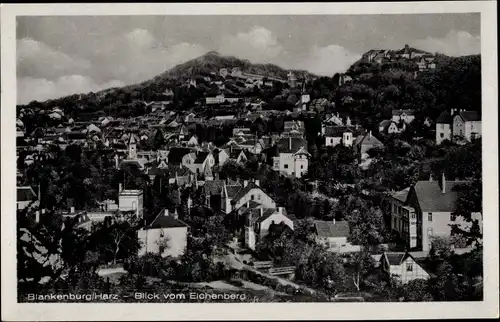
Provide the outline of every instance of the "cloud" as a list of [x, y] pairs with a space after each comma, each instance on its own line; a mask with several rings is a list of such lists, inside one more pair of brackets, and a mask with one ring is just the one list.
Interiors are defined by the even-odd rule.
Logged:
[[17, 84], [17, 90], [18, 104], [26, 104], [34, 100], [41, 101], [61, 97], [78, 93], [82, 93], [95, 92], [109, 88], [123, 86], [126, 84], [118, 80], [114, 80], [99, 84], [95, 83], [90, 77], [79, 75], [66, 75], [58, 78], [57, 80], [53, 81], [43, 78], [23, 77], [18, 79]]
[[244, 32], [229, 36], [224, 39], [223, 43], [219, 49], [219, 53], [227, 55], [233, 55], [240, 58], [244, 58], [256, 63], [260, 63], [277, 62], [279, 58], [285, 51], [282, 45], [278, 41], [276, 37], [268, 29], [261, 27], [255, 26], [248, 32]]
[[415, 43], [415, 47], [424, 50], [431, 52], [437, 52], [452, 56], [461, 56], [465, 55], [478, 54], [481, 52], [480, 43], [480, 36], [474, 36], [465, 31], [460, 31], [452, 30], [443, 38], [438, 38], [428, 37], [424, 39], [418, 40]]
[[81, 74], [88, 70], [92, 66], [88, 60], [75, 57], [69, 55], [56, 49], [50, 47], [43, 43], [30, 38], [18, 39], [17, 46], [17, 72], [18, 76], [40, 77], [52, 79], [71, 73], [76, 73]]
[[324, 47], [313, 46], [310, 50], [306, 58], [297, 64], [297, 69], [305, 69], [312, 73], [323, 76], [332, 76], [336, 73], [340, 72], [344, 72], [356, 61], [361, 57], [361, 55], [353, 52], [341, 46], [335, 45], [329, 45]]

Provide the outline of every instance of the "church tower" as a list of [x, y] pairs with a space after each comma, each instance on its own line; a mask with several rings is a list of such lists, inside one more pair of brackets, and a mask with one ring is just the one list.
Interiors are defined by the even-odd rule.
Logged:
[[137, 157], [137, 150], [136, 141], [135, 137], [133, 133], [131, 133], [129, 138], [128, 147], [128, 159], [136, 159]]

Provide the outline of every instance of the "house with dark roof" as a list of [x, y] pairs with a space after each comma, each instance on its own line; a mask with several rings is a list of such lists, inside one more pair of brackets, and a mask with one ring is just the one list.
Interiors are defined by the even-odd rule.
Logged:
[[260, 180], [255, 180], [250, 182], [244, 179], [243, 186], [231, 199], [232, 209], [236, 210], [244, 205], [248, 202], [253, 201], [258, 203], [267, 208], [275, 208], [276, 204], [274, 200], [260, 187]]
[[[391, 230], [400, 236], [405, 246], [408, 250], [419, 250], [427, 252], [431, 249], [432, 239], [436, 236], [449, 238], [451, 235], [451, 225], [455, 224], [462, 227], [462, 229], [467, 229], [472, 225], [461, 218], [453, 215], [459, 195], [465, 188], [465, 181], [452, 181], [446, 180], [444, 173], [439, 181], [430, 178], [429, 181], [419, 181], [412, 186], [396, 193], [390, 196], [391, 218]], [[480, 213], [475, 213], [472, 218], [478, 221], [482, 230], [482, 217]]]
[[182, 164], [186, 167], [190, 169], [192, 173], [198, 175], [203, 174], [206, 176], [211, 174], [211, 170], [215, 164], [215, 158], [211, 152], [203, 151], [197, 151], [188, 154], [183, 157]]
[[410, 253], [406, 252], [384, 252], [380, 257], [380, 263], [379, 267], [386, 273], [390, 276], [394, 277], [398, 279], [404, 284], [416, 279], [427, 279], [431, 276], [415, 259]]
[[384, 120], [379, 123], [379, 133], [394, 134], [400, 133], [403, 129], [404, 128], [399, 128], [398, 123], [392, 120]]
[[452, 141], [452, 128], [453, 118], [451, 114], [447, 111], [443, 111], [436, 120], [436, 144], [438, 145], [442, 143], [443, 141], [448, 140]]
[[292, 230], [294, 229], [293, 217], [288, 215], [285, 208], [281, 207], [273, 208], [265, 208], [261, 206], [257, 208], [250, 208], [244, 213], [245, 217], [245, 245], [250, 249], [255, 250], [256, 243], [267, 235], [271, 226], [275, 224], [283, 224]]
[[359, 135], [356, 139], [353, 146], [354, 146], [355, 151], [359, 154], [362, 160], [368, 158], [368, 153], [367, 153], [370, 149], [377, 148], [383, 148], [384, 144], [373, 135], [372, 135], [371, 131], [363, 135]]
[[349, 252], [356, 252], [361, 250], [360, 246], [356, 245], [353, 245], [347, 241], [350, 233], [349, 225], [347, 221], [338, 221], [334, 220], [330, 221], [318, 221], [320, 220], [314, 222], [314, 226], [316, 239], [316, 242], [327, 247], [329, 251], [334, 252], [344, 253]]
[[482, 132], [481, 127], [481, 116], [479, 112], [475, 111], [460, 111], [453, 116], [453, 127], [452, 131], [453, 135], [453, 139], [458, 142], [465, 141], [469, 142], [472, 140], [480, 137]]
[[341, 144], [344, 146], [351, 147], [354, 142], [354, 137], [361, 135], [364, 131], [360, 126], [356, 125], [357, 126], [331, 125], [322, 126], [322, 134], [325, 138], [325, 146], [335, 146]]
[[142, 228], [137, 231], [138, 237], [141, 243], [141, 247], [138, 253], [140, 257], [148, 253], [159, 254], [163, 257], [169, 256], [174, 257], [182, 256], [185, 252], [187, 247], [187, 243], [188, 225], [179, 219], [176, 210], [172, 215], [167, 209], [163, 209], [150, 224]]
[[415, 114], [414, 110], [402, 109], [393, 109], [392, 112], [392, 121], [397, 122], [395, 123], [405, 122], [406, 124], [410, 124], [415, 118]]
[[283, 174], [300, 178], [308, 169], [310, 155], [307, 150], [308, 142], [301, 137], [295, 137], [289, 136], [280, 138], [277, 144], [277, 150], [278, 156], [273, 157], [273, 169]]
[[18, 210], [22, 210], [27, 207], [30, 203], [37, 200], [38, 198], [37, 194], [36, 194], [31, 186], [20, 186], [18, 187], [17, 188], [17, 196], [16, 205]]

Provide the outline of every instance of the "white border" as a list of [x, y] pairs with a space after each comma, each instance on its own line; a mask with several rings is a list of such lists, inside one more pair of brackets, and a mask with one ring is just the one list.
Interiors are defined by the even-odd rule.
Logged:
[[[53, 4], [1, 5], [1, 107], [1, 179], [2, 197], [1, 201], [2, 269], [2, 320], [14, 321], [23, 320], [212, 320], [240, 319], [244, 320], [267, 319], [390, 319], [413, 318], [465, 318], [498, 317], [499, 287], [498, 272], [498, 117], [497, 32], [496, 1], [380, 3], [273, 3], [257, 4], [246, 3], [232, 4], [211, 3], [171, 4]], [[15, 208], [15, 134], [16, 76], [16, 16], [45, 15], [240, 15], [383, 14], [464, 13], [481, 12], [482, 86], [483, 112], [483, 134], [484, 190], [484, 240], [485, 294], [483, 302], [438, 303], [316, 303], [300, 304], [278, 303], [266, 304], [142, 304], [139, 310], [138, 305], [118, 304], [18, 304], [16, 295]]]

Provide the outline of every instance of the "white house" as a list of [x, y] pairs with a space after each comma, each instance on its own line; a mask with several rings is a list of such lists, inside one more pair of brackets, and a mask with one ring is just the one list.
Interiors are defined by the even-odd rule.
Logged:
[[137, 218], [143, 218], [143, 211], [144, 201], [143, 203], [144, 198], [142, 190], [122, 190], [122, 186], [120, 183], [119, 194], [119, 200], [118, 209], [121, 211], [136, 211]]
[[451, 114], [446, 111], [445, 111], [440, 114], [436, 121], [436, 144], [438, 145], [442, 143], [443, 141], [448, 140], [452, 141], [452, 128], [453, 118]]
[[261, 207], [257, 209], [253, 209], [247, 213], [245, 228], [245, 244], [249, 249], [255, 250], [255, 245], [259, 240], [267, 235], [272, 224], [284, 224], [293, 230], [294, 228], [293, 220], [287, 215], [286, 211], [283, 207], [271, 208], [266, 208]]
[[347, 241], [350, 232], [348, 222], [346, 221], [315, 221], [315, 230], [316, 242], [327, 247], [329, 251], [345, 253], [346, 252], [356, 252], [361, 250], [361, 247], [358, 245], [353, 245]]
[[412, 110], [396, 109], [392, 110], [392, 121], [398, 123], [402, 121], [408, 124], [412, 122], [415, 118], [414, 111]]
[[274, 200], [266, 193], [261, 189], [259, 179], [252, 182], [248, 182], [248, 181], [244, 179], [243, 186], [236, 194], [232, 199], [234, 205], [233, 210], [237, 209], [244, 205], [248, 202], [252, 201], [256, 202], [260, 204], [266, 208], [275, 208], [276, 204]]
[[481, 117], [479, 113], [475, 111], [462, 111], [453, 116], [453, 138], [462, 139], [468, 141], [470, 141], [481, 136]]
[[282, 137], [278, 142], [278, 151], [279, 155], [277, 157], [273, 157], [273, 169], [282, 173], [300, 178], [308, 169], [310, 155], [306, 149], [307, 145], [307, 141], [302, 137]]
[[430, 277], [429, 273], [411, 256], [411, 254], [403, 252], [384, 252], [380, 259], [380, 266], [382, 270], [391, 276], [397, 278], [403, 283], [407, 283], [413, 280], [418, 279], [422, 279], [426, 280]]
[[169, 256], [178, 257], [185, 253], [187, 245], [187, 241], [188, 225], [182, 221], [178, 219], [176, 214], [170, 214], [166, 208], [165, 210], [161, 211], [151, 224], [141, 229], [139, 229], [137, 233], [142, 246], [141, 247], [137, 255], [142, 256], [148, 253], [160, 254], [163, 257]]

